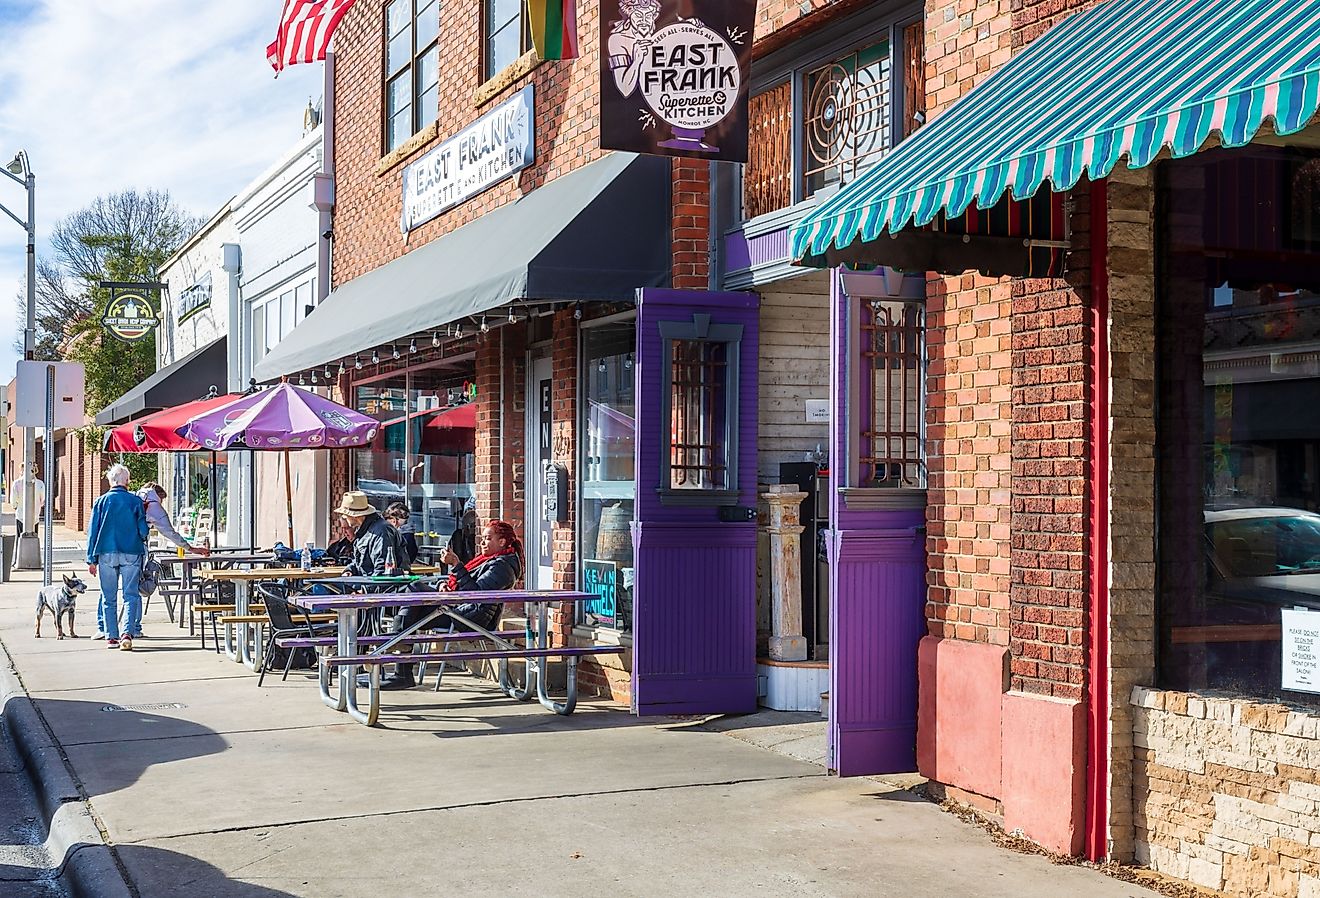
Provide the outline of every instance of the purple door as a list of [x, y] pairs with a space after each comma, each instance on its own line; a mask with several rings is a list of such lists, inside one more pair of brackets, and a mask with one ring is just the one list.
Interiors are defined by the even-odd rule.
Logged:
[[[881, 327], [875, 304], [904, 308], [906, 287], [893, 293], [881, 274], [832, 273], [832, 393], [830, 577], [830, 694], [827, 767], [843, 776], [915, 771], [918, 642], [925, 633], [925, 473], [916, 481], [911, 460], [901, 461], [885, 450], [896, 445], [893, 426], [906, 420], [901, 411], [908, 401], [898, 384], [919, 384], [924, 330]], [[880, 472], [899, 471], [898, 483], [876, 487], [875, 468], [881, 455]], [[910, 284], [920, 298], [920, 281]]]
[[639, 291], [636, 380], [637, 433], [635, 462], [633, 708], [638, 715], [752, 712], [757, 706], [755, 653], [756, 527], [757, 329], [759, 298], [753, 294], [645, 289]]

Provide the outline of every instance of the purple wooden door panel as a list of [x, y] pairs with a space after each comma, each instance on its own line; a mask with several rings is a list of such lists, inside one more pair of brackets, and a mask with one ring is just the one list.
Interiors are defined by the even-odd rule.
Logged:
[[925, 631], [925, 514], [922, 508], [885, 510], [849, 508], [842, 489], [849, 452], [850, 407], [847, 386], [857, 382], [852, 360], [860, 362], [859, 333], [837, 269], [831, 280], [831, 444], [830, 567], [830, 715], [828, 729], [829, 767], [841, 776], [915, 771], [917, 646]]
[[737, 502], [744, 507], [756, 505], [757, 329], [759, 298], [752, 294], [647, 289], [639, 291], [635, 376], [637, 411], [634, 577], [633, 708], [640, 715], [751, 712], [757, 706], [755, 657], [756, 521], [721, 521], [717, 506], [663, 504], [658, 491], [667, 472], [661, 464], [671, 438], [665, 348], [660, 322], [684, 324], [708, 315], [710, 325], [741, 325], [738, 353]]
[[917, 525], [897, 530], [834, 531], [832, 551], [832, 596], [830, 673], [831, 689], [829, 733], [830, 767], [842, 776], [913, 771], [915, 767], [917, 684], [916, 654], [918, 642], [925, 632], [924, 592], [925, 574], [924, 534]]

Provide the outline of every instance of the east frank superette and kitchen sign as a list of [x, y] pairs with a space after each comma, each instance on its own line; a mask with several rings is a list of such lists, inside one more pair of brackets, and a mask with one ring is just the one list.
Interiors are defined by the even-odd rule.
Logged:
[[535, 156], [533, 86], [528, 86], [403, 170], [401, 229], [405, 235], [414, 228], [509, 177], [531, 164]]
[[745, 162], [747, 157], [747, 101], [756, 0], [601, 0], [601, 148], [662, 155]]

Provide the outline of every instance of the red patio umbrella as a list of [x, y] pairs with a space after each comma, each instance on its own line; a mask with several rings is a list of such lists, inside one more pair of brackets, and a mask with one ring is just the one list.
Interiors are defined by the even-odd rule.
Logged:
[[213, 408], [239, 398], [235, 395], [221, 395], [215, 397], [199, 400], [153, 413], [137, 420], [128, 422], [107, 431], [103, 449], [107, 452], [135, 453], [177, 451], [197, 451], [203, 449], [200, 445], [177, 434], [176, 430], [192, 417]]

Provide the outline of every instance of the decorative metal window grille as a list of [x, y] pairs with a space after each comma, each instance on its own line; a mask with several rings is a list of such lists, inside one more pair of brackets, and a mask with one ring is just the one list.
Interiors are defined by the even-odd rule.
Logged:
[[891, 144], [891, 70], [889, 41], [885, 39], [807, 72], [804, 85], [804, 198], [825, 187], [850, 181], [864, 168], [880, 158]]
[[714, 341], [677, 339], [671, 341], [671, 388], [670, 409], [671, 427], [669, 488], [676, 490], [727, 490], [729, 481], [728, 436], [728, 343]]
[[874, 300], [862, 305], [861, 317], [862, 385], [865, 394], [861, 409], [859, 486], [922, 489], [926, 487], [927, 469], [923, 438], [925, 359], [925, 324], [923, 303], [898, 300]]
[[749, 123], [748, 160], [743, 172], [743, 198], [744, 216], [750, 218], [791, 206], [793, 202], [792, 154], [793, 148], [792, 81], [788, 81], [749, 99]]

